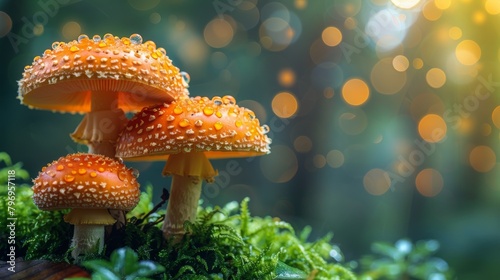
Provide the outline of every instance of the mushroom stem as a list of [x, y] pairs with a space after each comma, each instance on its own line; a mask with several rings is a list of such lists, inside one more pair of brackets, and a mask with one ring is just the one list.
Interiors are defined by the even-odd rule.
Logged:
[[104, 225], [75, 225], [74, 229], [74, 233], [71, 245], [71, 248], [74, 248], [71, 254], [73, 258], [77, 259], [80, 254], [85, 255], [91, 253], [102, 253], [104, 246]]
[[210, 162], [203, 152], [192, 152], [188, 153], [181, 153], [170, 155], [168, 160], [163, 170], [163, 175], [173, 175], [168, 205], [163, 226], [163, 234], [165, 238], [174, 237], [174, 241], [179, 237], [185, 233], [184, 224], [185, 221], [195, 222], [197, 212], [198, 202], [201, 195], [201, 191], [202, 181], [205, 180], [209, 182], [213, 182], [213, 177], [217, 175]]
[[87, 144], [89, 147], [89, 153], [100, 154], [113, 158], [115, 157], [116, 141], [119, 134], [125, 126], [127, 121], [124, 111], [118, 108], [118, 92], [94, 91], [91, 94], [91, 111], [87, 113], [82, 121], [71, 136], [76, 142]]
[[173, 175], [168, 205], [163, 226], [163, 233], [165, 238], [174, 237], [179, 237], [185, 233], [184, 224], [185, 221], [194, 222], [196, 217], [199, 198], [200, 198], [201, 192], [202, 181], [200, 177], [188, 176]]
[[109, 214], [107, 209], [84, 209], [74, 208], [64, 218], [65, 221], [74, 225], [74, 232], [71, 247], [74, 248], [71, 254], [75, 259], [81, 254], [86, 254], [95, 252], [100, 253], [102, 252], [104, 245], [104, 232], [105, 234], [104, 226], [115, 223], [115, 219]]

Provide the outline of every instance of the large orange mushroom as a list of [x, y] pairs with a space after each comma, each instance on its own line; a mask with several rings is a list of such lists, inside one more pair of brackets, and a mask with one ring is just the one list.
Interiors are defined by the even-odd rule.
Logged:
[[71, 136], [75, 141], [88, 144], [90, 153], [98, 153], [114, 158], [116, 138], [127, 121], [124, 112], [135, 112], [146, 106], [171, 101], [176, 97], [187, 95], [186, 85], [178, 68], [174, 66], [163, 48], [157, 48], [153, 41], [144, 42], [140, 35], [134, 34], [129, 37], [119, 38], [107, 33], [103, 38], [97, 35], [90, 38], [85, 35], [67, 43], [61, 42], [54, 42], [51, 49], [47, 49], [42, 55], [34, 58], [32, 65], [26, 66], [22, 78], [19, 82], [19, 90], [18, 97], [21, 103], [33, 108], [75, 113], [86, 113], [82, 122]]
[[65, 221], [74, 225], [74, 233], [71, 247], [73, 247], [72, 255], [75, 259], [81, 254], [92, 253], [96, 247], [98, 252], [102, 251], [104, 242], [104, 226], [112, 224], [116, 221], [109, 213], [110, 209], [128, 211], [134, 208], [139, 200], [140, 190], [134, 172], [119, 161], [102, 155], [78, 153], [65, 156], [45, 166], [33, 181], [33, 200], [40, 210], [55, 210], [71, 208], [70, 212], [64, 217]]
[[251, 110], [236, 105], [235, 99], [230, 96], [210, 98], [205, 97], [185, 98], [176, 100], [170, 104], [165, 104], [148, 107], [137, 113], [129, 122], [118, 139], [116, 156], [128, 160], [168, 160], [163, 170], [163, 175], [172, 175], [172, 185], [163, 228], [165, 238], [185, 234], [184, 221], [194, 221], [201, 192], [202, 180], [212, 182], [217, 174], [208, 159], [257, 156], [269, 153], [271, 140], [266, 135], [269, 127], [260, 125], [259, 121]]

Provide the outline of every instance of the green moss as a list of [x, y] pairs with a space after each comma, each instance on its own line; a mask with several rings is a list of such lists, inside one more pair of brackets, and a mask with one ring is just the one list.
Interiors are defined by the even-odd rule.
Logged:
[[[356, 279], [355, 275], [344, 265], [336, 262], [331, 256], [332, 251], [341, 256], [341, 252], [331, 241], [331, 234], [313, 242], [309, 242], [310, 226], [297, 233], [290, 224], [273, 217], [253, 217], [248, 209], [249, 199], [244, 199], [241, 203], [231, 202], [222, 207], [198, 207], [198, 221], [192, 223], [186, 222], [185, 226], [191, 234], [186, 234], [178, 244], [164, 239], [160, 227], [163, 221], [165, 204], [168, 200], [168, 192], [164, 191], [161, 202], [154, 207], [152, 200], [152, 186], [147, 186], [137, 207], [127, 214], [127, 226], [114, 230], [107, 239], [103, 254], [88, 255], [78, 260], [79, 264], [93, 271], [94, 280], [107, 274], [109, 279], [133, 279], [140, 274], [143, 280], [153, 276], [157, 279], [347, 279]], [[8, 155], [0, 152], [0, 160], [6, 165], [0, 172], [0, 195], [7, 196], [8, 185], [7, 170], [15, 170], [15, 206], [16, 228], [15, 235], [16, 257], [72, 262], [69, 246], [73, 231], [73, 227], [63, 221], [64, 211], [39, 211], [32, 201], [32, 191], [26, 182], [30, 177], [20, 164], [12, 164]], [[438, 274], [448, 279], [452, 277], [446, 262], [433, 256], [439, 245], [436, 241], [421, 241], [414, 244], [404, 240], [393, 245], [385, 243], [373, 243], [373, 254], [364, 256], [359, 263], [351, 261], [352, 267], [358, 266], [360, 279], [398, 279], [410, 276], [416, 279], [427, 279]], [[0, 259], [6, 260], [9, 249], [8, 238], [9, 232], [1, 231], [0, 236]], [[9, 210], [8, 200], [2, 199], [0, 203], [0, 227], [6, 228]]]
[[129, 222], [126, 228], [117, 234], [112, 240], [123, 240], [122, 244], [108, 243], [108, 254], [117, 247], [126, 246], [137, 252], [139, 259], [151, 260], [169, 269], [163, 275], [168, 279], [192, 279], [196, 276], [201, 279], [305, 279], [309, 276], [315, 276], [315, 279], [355, 279], [354, 274], [342, 266], [328, 261], [331, 248], [330, 235], [315, 242], [307, 242], [308, 232], [304, 231], [300, 237], [296, 236], [291, 225], [276, 218], [251, 217], [248, 208], [249, 199], [244, 199], [241, 203], [231, 202], [222, 208], [216, 207], [199, 208], [198, 213], [199, 219], [194, 223], [187, 222], [185, 226], [191, 233], [184, 236], [179, 243], [170, 242], [163, 239], [160, 227], [164, 212], [162, 210], [155, 212], [151, 201], [151, 191], [149, 187], [141, 197], [139, 205], [129, 217]]
[[[128, 225], [116, 231], [107, 240], [105, 254], [86, 256], [78, 261], [82, 263], [95, 259], [107, 259], [118, 249], [124, 247], [132, 248], [139, 260], [150, 260], [168, 269], [161, 275], [166, 279], [304, 279], [311, 275], [319, 279], [355, 279], [354, 275], [342, 266], [327, 261], [330, 248], [330, 236], [312, 243], [306, 242], [307, 233], [297, 237], [291, 225], [276, 218], [251, 217], [248, 208], [248, 198], [239, 203], [232, 202], [221, 208], [200, 207], [198, 212], [199, 218], [195, 223], [186, 223], [186, 227], [191, 233], [184, 236], [179, 243], [167, 241], [163, 238], [160, 227], [164, 214], [163, 207], [153, 207], [151, 185], [141, 196], [141, 200], [138, 207], [128, 214]], [[16, 207], [20, 209], [16, 236], [18, 249], [17, 254], [27, 259], [45, 259], [71, 262], [69, 245], [72, 234], [72, 227], [63, 221], [64, 211], [39, 211], [31, 200], [31, 189], [26, 186], [19, 186], [16, 193]], [[2, 257], [6, 255], [6, 242], [2, 242]], [[0, 215], [6, 214], [3, 208]], [[3, 201], [1, 207], [6, 207]], [[4, 221], [6, 217], [0, 217]]]

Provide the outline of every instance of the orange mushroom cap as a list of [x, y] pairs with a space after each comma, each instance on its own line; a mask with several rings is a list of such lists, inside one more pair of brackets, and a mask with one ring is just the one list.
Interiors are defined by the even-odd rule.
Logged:
[[97, 154], [93, 154], [78, 153], [62, 157], [42, 168], [42, 170], [34, 180], [33, 193], [33, 200], [40, 210], [52, 210], [70, 208], [117, 209], [128, 211], [135, 207], [138, 203], [140, 194], [139, 185], [131, 169], [127, 168], [124, 164], [116, 160]]
[[269, 153], [271, 140], [266, 134], [269, 130], [268, 125], [260, 126], [259, 121], [251, 110], [238, 106], [232, 96], [210, 98], [200, 97], [178, 99], [169, 104], [164, 104], [148, 107], [139, 112], [130, 120], [118, 139], [116, 156], [131, 160], [164, 160], [171, 154], [191, 152], [203, 152], [208, 159], [220, 158], [245, 157], [261, 155]]
[[102, 39], [98, 34], [90, 38], [85, 35], [80, 35], [78, 39], [67, 43], [61, 42], [54, 42], [51, 49], [47, 49], [42, 56], [36, 56], [32, 64], [25, 67], [22, 79], [18, 82], [19, 86], [18, 97], [22, 103], [36, 108], [81, 113], [90, 112], [90, 95], [92, 91], [118, 92], [118, 107], [125, 111], [137, 111], [147, 106], [164, 102], [169, 102], [178, 96], [187, 95], [186, 85], [178, 68], [174, 66], [163, 48], [156, 48], [155, 42], [149, 41], [143, 43], [140, 35], [134, 34], [129, 37], [119, 38], [107, 33]]

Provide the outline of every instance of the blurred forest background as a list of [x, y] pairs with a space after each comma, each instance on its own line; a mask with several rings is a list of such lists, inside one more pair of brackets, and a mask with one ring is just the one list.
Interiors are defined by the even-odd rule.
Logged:
[[[190, 92], [192, 96], [234, 95], [239, 105], [253, 109], [262, 124], [269, 124], [272, 154], [257, 158], [213, 161], [221, 175], [213, 185], [205, 184], [202, 196], [205, 204], [218, 205], [249, 196], [252, 214], [275, 216], [292, 223], [298, 229], [311, 224], [314, 238], [332, 232], [348, 261], [368, 252], [373, 240], [393, 242], [402, 237], [438, 240], [442, 245], [439, 256], [447, 260], [460, 279], [492, 279], [500, 275], [500, 169], [498, 164], [500, 116], [500, 1], [442, 0], [338, 0], [291, 0], [287, 1], [225, 0], [196, 1], [192, 0], [134, 0], [122, 1], [64, 0], [12, 1], [0, 0], [0, 107], [0, 150], [8, 152], [15, 162], [21, 161], [33, 177], [46, 164], [64, 155], [87, 149], [72, 142], [69, 136], [83, 116], [28, 109], [17, 101], [17, 83], [26, 65], [57, 41], [70, 41], [82, 34], [102, 36], [107, 33], [122, 37], [137, 33], [163, 47], [176, 66], [191, 75]], [[161, 177], [162, 162], [130, 163], [139, 171], [141, 185], [153, 184], [157, 195], [170, 184], [170, 178]]]

